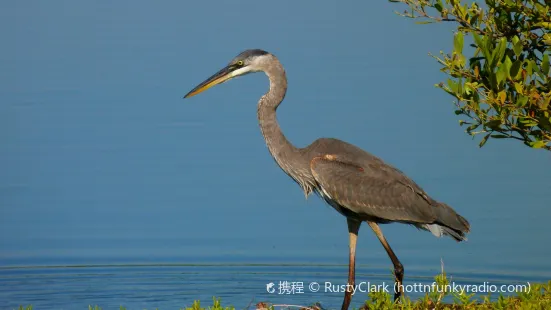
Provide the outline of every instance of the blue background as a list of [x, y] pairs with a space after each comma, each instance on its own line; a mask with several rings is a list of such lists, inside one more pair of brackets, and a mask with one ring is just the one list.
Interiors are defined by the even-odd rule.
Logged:
[[[262, 74], [246, 75], [184, 101], [182, 96], [245, 49], [262, 48], [276, 55], [286, 68], [289, 84], [286, 98], [278, 110], [278, 119], [287, 138], [302, 148], [319, 137], [334, 137], [356, 144], [405, 172], [436, 199], [449, 203], [473, 225], [466, 243], [437, 238], [404, 225], [383, 225], [382, 230], [406, 268], [406, 277], [424, 273], [435, 275], [443, 259], [447, 272], [467, 275], [490, 274], [511, 279], [549, 280], [551, 251], [548, 245], [550, 169], [548, 152], [530, 149], [516, 141], [491, 140], [483, 149], [459, 128], [451, 97], [433, 85], [445, 79], [438, 63], [427, 54], [452, 49], [454, 24], [415, 25], [413, 21], [393, 14], [405, 8], [385, 1], [315, 1], [202, 1], [47, 1], [5, 1], [0, 4], [0, 34], [3, 40], [0, 66], [0, 266], [133, 263], [286, 262], [348, 264], [348, 237], [345, 219], [315, 196], [305, 200], [300, 188], [279, 169], [267, 151], [256, 120], [256, 102], [268, 89], [268, 79]], [[388, 274], [391, 263], [370, 229], [365, 224], [360, 231], [356, 261], [375, 268], [379, 274]], [[206, 294], [218, 295], [222, 292], [212, 287]], [[342, 268], [339, 280], [346, 281], [346, 268]]]

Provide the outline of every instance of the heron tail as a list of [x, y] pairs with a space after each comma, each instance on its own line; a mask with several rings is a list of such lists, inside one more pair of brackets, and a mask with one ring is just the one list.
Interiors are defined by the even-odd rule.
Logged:
[[470, 225], [468, 221], [463, 217], [455, 212], [451, 207], [444, 203], [438, 203], [437, 208], [437, 220], [432, 224], [426, 224], [425, 227], [428, 230], [434, 235], [438, 237], [445, 235], [449, 236], [459, 242], [467, 240], [466, 234], [470, 233]]

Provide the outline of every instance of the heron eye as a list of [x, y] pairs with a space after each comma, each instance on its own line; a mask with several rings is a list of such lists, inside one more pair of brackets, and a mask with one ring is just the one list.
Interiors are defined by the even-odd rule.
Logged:
[[238, 66], [243, 66], [244, 65], [244, 61], [240, 60], [236, 63]]

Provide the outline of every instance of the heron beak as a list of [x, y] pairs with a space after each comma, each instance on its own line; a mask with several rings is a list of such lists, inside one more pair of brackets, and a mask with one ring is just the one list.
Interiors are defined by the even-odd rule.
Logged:
[[184, 96], [184, 98], [188, 98], [198, 94], [214, 86], [224, 82], [233, 77], [232, 73], [235, 69], [235, 67], [231, 65], [228, 65], [213, 75], [197, 86]]

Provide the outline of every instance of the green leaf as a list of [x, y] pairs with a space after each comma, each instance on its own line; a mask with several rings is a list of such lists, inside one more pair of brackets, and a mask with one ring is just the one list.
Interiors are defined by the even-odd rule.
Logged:
[[430, 24], [435, 22], [432, 21], [418, 21], [414, 23], [418, 24]]
[[533, 127], [538, 125], [538, 123], [530, 119], [522, 119], [518, 122], [524, 125], [525, 126], [529, 127]]
[[488, 69], [492, 60], [492, 54], [490, 53], [491, 43], [491, 38], [484, 37], [480, 37], [480, 36], [473, 32], [473, 37], [477, 46], [483, 54], [486, 61], [485, 62], [485, 67]]
[[443, 6], [441, 0], [437, 0], [437, 1], [434, 5], [435, 9], [439, 12], [442, 12]]
[[527, 75], [530, 76], [533, 74], [532, 67], [532, 63], [528, 58], [526, 61], [525, 59], [526, 69]]
[[497, 87], [500, 87], [501, 83], [505, 81], [507, 73], [505, 71], [504, 66], [500, 66], [496, 74], [496, 77]]
[[498, 139], [509, 138], [509, 136], [502, 134], [492, 134], [491, 137], [494, 138]]
[[490, 136], [490, 134], [486, 134], [488, 135], [484, 136], [479, 144], [479, 147], [481, 147], [485, 144], [486, 144], [487, 141]]
[[517, 107], [524, 107], [528, 101], [528, 97], [523, 95], [518, 95], [516, 103]]
[[510, 71], [510, 76], [515, 79], [519, 77], [516, 76], [519, 75], [520, 71], [520, 66], [521, 68], [522, 63], [520, 60], [516, 60], [512, 65], [510, 68], [509, 73]]
[[549, 73], [550, 66], [549, 61], [549, 54], [545, 52], [541, 63], [541, 69], [543, 74], [547, 76]]
[[551, 22], [540, 22], [536, 24], [535, 25], [535, 26], [539, 26], [545, 28], [549, 30], [551, 30]]
[[530, 62], [531, 64], [531, 68], [533, 72], [539, 75], [541, 74], [540, 68], [539, 67], [535, 60], [531, 60]]
[[501, 103], [503, 104], [505, 102], [507, 95], [506, 91], [504, 90], [502, 90], [499, 94], [498, 92], [498, 97]]
[[496, 74], [490, 73], [489, 75], [489, 79], [490, 85], [493, 90], [497, 90], [498, 89], [497, 85], [498, 83], [496, 79]]
[[448, 79], [447, 82], [449, 88], [454, 94], [457, 93], [457, 83], [450, 79]]
[[[513, 42], [513, 50], [516, 56], [518, 56], [522, 53], [523, 49], [523, 46], [522, 41], [518, 40], [518, 37], [517, 39], [518, 41], [517, 42]], [[514, 37], [516, 38], [516, 36]]]
[[547, 144], [543, 141], [533, 141], [528, 144], [533, 148], [541, 148], [545, 146]]
[[475, 129], [480, 125], [476, 124], [473, 124], [466, 128], [466, 133], [467, 131], [470, 135], [471, 133], [471, 131]]
[[473, 34], [472, 32], [473, 38], [475, 42], [476, 46], [482, 49], [483, 43], [482, 39], [477, 33], [473, 32]]
[[504, 55], [506, 47], [506, 42], [507, 42], [505, 38], [501, 38], [498, 43], [495, 49], [493, 50], [491, 58], [492, 58], [490, 65], [491, 68], [495, 67], [500, 60], [501, 60]]
[[504, 65], [504, 72], [506, 76], [506, 78], [509, 78], [510, 76], [510, 71], [513, 64], [511, 60], [508, 56], [505, 56], [505, 60], [502, 65], [503, 67]]
[[454, 51], [458, 54], [462, 54], [463, 47], [464, 43], [463, 33], [460, 31], [455, 35], [454, 42]]
[[491, 129], [495, 130], [498, 129], [500, 128], [498, 127], [502, 124], [501, 120], [497, 119], [499, 120], [492, 120], [486, 123], [485, 125]]

